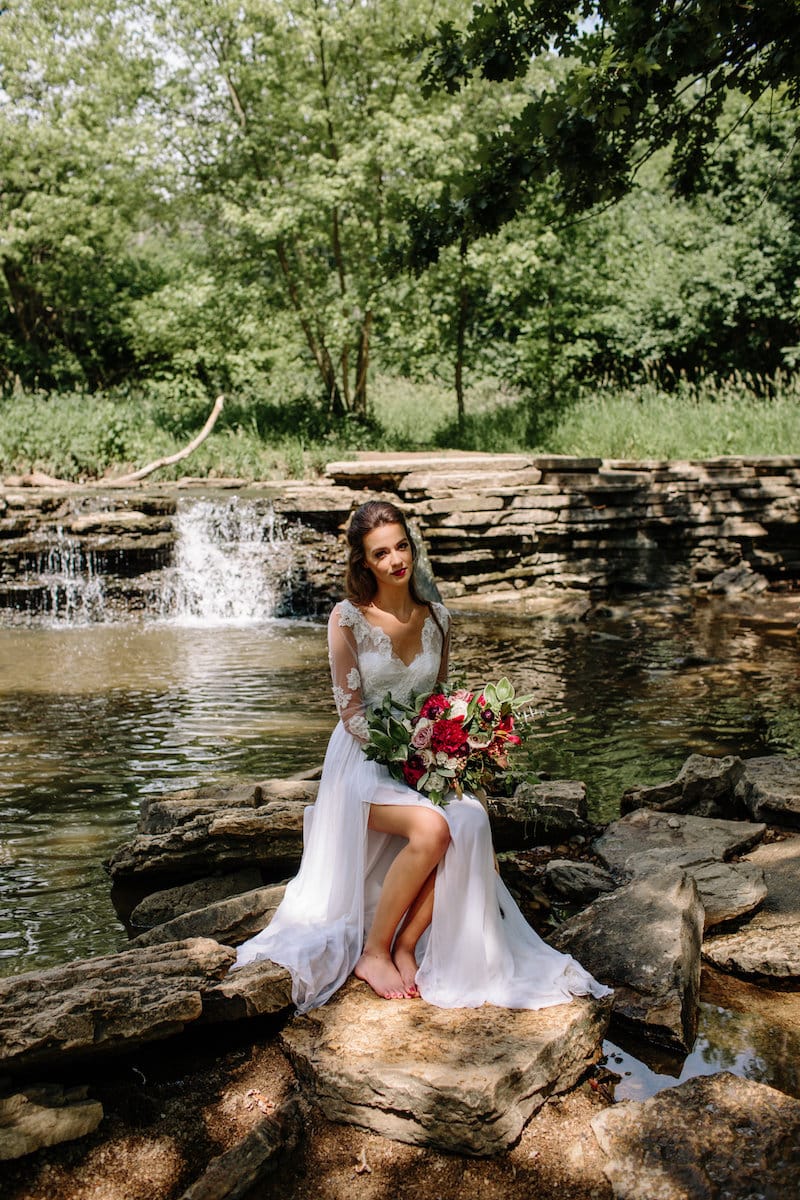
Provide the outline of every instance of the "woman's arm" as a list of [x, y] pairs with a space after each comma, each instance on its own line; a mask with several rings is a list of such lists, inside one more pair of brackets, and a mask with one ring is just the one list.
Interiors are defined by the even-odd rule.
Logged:
[[366, 705], [362, 696], [357, 647], [352, 628], [339, 624], [339, 605], [332, 610], [328, 625], [328, 647], [334, 700], [339, 716], [348, 732], [362, 744], [368, 740], [369, 732], [366, 720]]

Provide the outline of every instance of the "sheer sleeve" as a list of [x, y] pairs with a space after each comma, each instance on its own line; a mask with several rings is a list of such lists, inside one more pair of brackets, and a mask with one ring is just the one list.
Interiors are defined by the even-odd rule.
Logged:
[[366, 743], [369, 733], [366, 718], [366, 705], [362, 697], [361, 684], [356, 640], [351, 627], [341, 625], [339, 619], [339, 605], [332, 610], [328, 625], [328, 647], [334, 700], [338, 714], [348, 732], [360, 742]]

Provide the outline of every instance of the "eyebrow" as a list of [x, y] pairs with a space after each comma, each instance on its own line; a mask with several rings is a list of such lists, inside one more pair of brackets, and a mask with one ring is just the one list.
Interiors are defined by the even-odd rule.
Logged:
[[[404, 536], [394, 543], [394, 549], [404, 544], [409, 544], [409, 539]], [[385, 545], [381, 545], [374, 548], [372, 552], [376, 554], [388, 549], [392, 547]]]

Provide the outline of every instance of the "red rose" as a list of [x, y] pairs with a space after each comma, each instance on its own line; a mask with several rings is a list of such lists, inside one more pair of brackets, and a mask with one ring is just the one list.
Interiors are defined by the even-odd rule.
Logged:
[[433, 727], [430, 745], [431, 750], [435, 752], [444, 752], [449, 756], [465, 754], [468, 748], [468, 734], [464, 727], [462, 718], [437, 720]]
[[415, 790], [420, 779], [426, 772], [426, 767], [418, 755], [414, 755], [402, 764], [402, 772], [406, 783]]

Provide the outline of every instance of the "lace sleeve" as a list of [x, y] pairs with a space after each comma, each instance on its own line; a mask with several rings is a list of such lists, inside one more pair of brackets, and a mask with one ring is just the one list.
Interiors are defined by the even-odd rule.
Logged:
[[338, 604], [333, 610], [328, 625], [328, 645], [334, 700], [338, 714], [348, 732], [360, 742], [365, 743], [369, 733], [365, 715], [366, 707], [362, 697], [357, 645], [352, 628], [340, 624], [340, 612]]
[[439, 669], [437, 675], [437, 684], [442, 685], [448, 683], [451, 625], [450, 614], [443, 604], [433, 602], [432, 607], [443, 635]]

